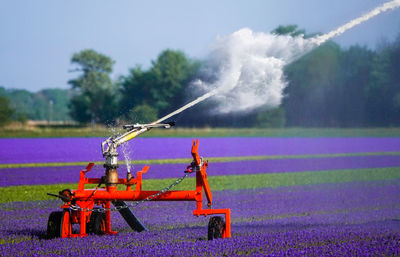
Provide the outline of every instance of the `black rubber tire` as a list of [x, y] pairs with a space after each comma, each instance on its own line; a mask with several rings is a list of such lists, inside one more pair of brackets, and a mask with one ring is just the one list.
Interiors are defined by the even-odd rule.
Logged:
[[53, 238], [60, 237], [61, 235], [61, 226], [63, 215], [63, 211], [55, 211], [50, 214], [47, 225], [47, 238]]
[[86, 233], [91, 234], [101, 235], [104, 234], [105, 230], [105, 213], [101, 212], [93, 211], [91, 214], [90, 220], [87, 224], [86, 229]]
[[208, 240], [219, 239], [217, 238], [222, 238], [223, 232], [225, 228], [225, 223], [222, 217], [220, 216], [214, 216], [210, 218], [208, 225]]

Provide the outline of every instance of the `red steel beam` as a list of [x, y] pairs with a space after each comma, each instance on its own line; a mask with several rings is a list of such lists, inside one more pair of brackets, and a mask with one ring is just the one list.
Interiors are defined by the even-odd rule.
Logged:
[[[113, 191], [111, 192], [103, 190], [97, 190], [93, 195], [94, 190], [87, 190], [83, 191], [75, 191], [75, 199], [79, 201], [92, 200], [94, 201], [99, 200], [111, 200], [134, 201], [138, 201], [143, 200], [150, 196], [158, 193], [160, 191]], [[168, 191], [151, 200], [154, 201], [196, 201], [196, 191]]]

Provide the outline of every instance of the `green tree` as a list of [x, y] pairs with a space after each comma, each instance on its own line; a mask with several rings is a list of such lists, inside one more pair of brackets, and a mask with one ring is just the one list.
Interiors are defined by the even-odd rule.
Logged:
[[285, 68], [285, 74], [289, 83], [288, 87], [284, 90], [287, 96], [284, 100], [283, 105], [286, 111], [287, 122], [289, 126], [339, 126], [336, 113], [338, 105], [337, 90], [339, 82], [339, 76], [341, 56], [341, 48], [335, 43], [330, 41], [317, 48], [297, 61], [291, 64]]
[[117, 110], [117, 102], [118, 100], [117, 89], [110, 79], [110, 75], [114, 61], [110, 58], [93, 50], [89, 49], [74, 54], [71, 60], [71, 63], [80, 66], [75, 70], [82, 72], [82, 73], [79, 77], [68, 82], [72, 86], [73, 94], [70, 105], [70, 113], [72, 118], [80, 122], [94, 122], [107, 123], [112, 121], [116, 118]]
[[295, 37], [301, 35], [305, 35], [305, 30], [303, 29], [298, 29], [298, 27], [299, 26], [291, 24], [293, 25], [287, 25], [285, 26], [281, 25], [271, 31], [272, 34], [281, 35], [289, 35], [293, 37]]
[[349, 48], [349, 49], [342, 52], [342, 56], [340, 62], [340, 68], [335, 91], [336, 110], [335, 114], [340, 126], [343, 127], [358, 127], [367, 125], [367, 102], [366, 89], [370, 80], [373, 61], [375, 57], [375, 53], [365, 47], [358, 46], [356, 45]]
[[155, 107], [162, 113], [170, 112], [181, 104], [184, 95], [185, 87], [190, 82], [197, 71], [199, 64], [188, 59], [184, 53], [180, 51], [166, 50], [160, 54], [155, 62], [153, 62], [153, 66], [150, 72], [154, 75], [155, 83], [151, 92], [155, 103]]
[[68, 105], [70, 101], [70, 90], [64, 89], [44, 89], [34, 93], [20, 89], [5, 89], [0, 86], [0, 94], [9, 98], [11, 107], [15, 109], [15, 113], [13, 116], [13, 120], [23, 121], [27, 119], [34, 120], [42, 120], [63, 121], [70, 120]]
[[71, 90], [61, 89], [43, 89], [36, 94], [40, 97], [46, 102], [46, 110], [47, 110], [45, 118], [54, 121], [62, 121], [71, 120], [69, 114], [69, 110], [68, 106], [70, 102], [71, 94]]
[[10, 101], [7, 97], [3, 96], [0, 96], [0, 127], [2, 127], [8, 124], [11, 120], [11, 118], [15, 111], [10, 105]]
[[28, 120], [25, 113], [15, 112], [12, 117], [12, 120], [18, 122], [22, 124], [26, 124]]
[[399, 104], [400, 86], [400, 33], [399, 36], [395, 42], [388, 44], [378, 52], [373, 60], [370, 79], [365, 88], [365, 92], [367, 100], [367, 105], [366, 109], [367, 111], [368, 125], [373, 126], [377, 126], [400, 125], [400, 108]]
[[259, 127], [272, 127], [277, 128], [284, 127], [286, 122], [285, 115], [285, 110], [281, 107], [277, 107], [279, 108], [271, 109], [267, 109], [259, 111], [256, 116], [255, 125]]
[[[286, 113], [286, 118], [288, 126], [334, 126], [349, 127], [372, 126], [400, 126], [400, 35], [394, 43], [387, 43], [381, 46], [375, 51], [356, 45], [346, 49], [342, 49], [332, 41], [327, 42], [285, 68], [285, 75], [289, 85], [285, 90], [285, 98], [283, 103]], [[272, 33], [295, 36], [304, 32], [293, 25], [277, 27]]]
[[147, 71], [143, 71], [141, 67], [137, 66], [129, 71], [129, 75], [120, 77], [119, 81], [121, 92], [120, 113], [125, 116], [130, 111], [136, 106], [144, 104], [154, 106], [154, 100], [152, 96], [151, 88], [152, 88], [155, 80], [154, 76], [151, 72]]
[[157, 120], [158, 116], [157, 111], [156, 109], [146, 104], [142, 104], [144, 105], [138, 105], [130, 110], [127, 115], [128, 120], [132, 121], [136, 123], [149, 123], [154, 121]]
[[6, 96], [10, 99], [11, 103], [11, 107], [15, 109], [17, 113], [25, 113], [28, 119], [34, 120], [38, 120], [41, 118], [36, 117], [37, 110], [35, 108], [36, 106], [34, 100], [33, 93], [30, 92], [26, 90], [20, 89], [7, 89], [6, 92]]
[[152, 67], [144, 72], [140, 66], [130, 70], [130, 75], [120, 78], [121, 92], [122, 97], [121, 102], [121, 113], [125, 114], [133, 108], [137, 106], [144, 105], [150, 106], [154, 108], [158, 114], [165, 114], [173, 110], [182, 104], [186, 87], [193, 78], [197, 71], [199, 66], [198, 62], [188, 59], [184, 53], [180, 51], [166, 50], [160, 54], [156, 60], [152, 62]]

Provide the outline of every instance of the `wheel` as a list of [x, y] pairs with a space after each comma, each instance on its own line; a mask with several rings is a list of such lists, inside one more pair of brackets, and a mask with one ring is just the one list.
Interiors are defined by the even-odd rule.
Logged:
[[49, 217], [47, 225], [47, 237], [50, 238], [60, 237], [60, 233], [61, 221], [63, 212], [61, 211], [55, 211], [57, 212], [52, 212]]
[[69, 211], [55, 211], [57, 212], [52, 212], [49, 217], [47, 227], [47, 237], [50, 238], [62, 237], [63, 238], [68, 237], [71, 233], [71, 225]]
[[90, 218], [90, 220], [87, 224], [86, 228], [86, 232], [89, 234], [94, 234], [101, 235], [105, 233], [105, 214], [104, 212], [92, 211]]
[[217, 238], [222, 238], [223, 233], [225, 228], [225, 223], [222, 217], [218, 216], [213, 216], [215, 217], [211, 217], [208, 226], [208, 240], [219, 239]]

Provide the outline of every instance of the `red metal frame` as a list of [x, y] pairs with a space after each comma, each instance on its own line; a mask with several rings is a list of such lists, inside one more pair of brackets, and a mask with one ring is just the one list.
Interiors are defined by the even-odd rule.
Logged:
[[[126, 185], [126, 190], [117, 190], [116, 185], [108, 185], [103, 189], [99, 190], [91, 189], [85, 189], [85, 184], [100, 184], [101, 179], [95, 178], [88, 178], [84, 175], [89, 172], [95, 164], [89, 163], [86, 168], [80, 172], [80, 178], [77, 190], [72, 191], [74, 204], [84, 209], [90, 209], [86, 211], [70, 209], [72, 203], [68, 202], [63, 205], [64, 213], [62, 224], [62, 228], [61, 237], [82, 237], [87, 236], [86, 231], [86, 223], [90, 221], [91, 211], [95, 205], [100, 205], [105, 209], [109, 209], [113, 200], [130, 201], [139, 201], [157, 193], [159, 191], [146, 191], [142, 190], [142, 175], [149, 171], [149, 166], [145, 166], [142, 170], [137, 172], [137, 176], [129, 181], [126, 179], [118, 179], [118, 184]], [[196, 190], [178, 191], [168, 191], [151, 200], [154, 201], [195, 201], [197, 208], [193, 211], [193, 215], [198, 216], [202, 215], [206, 217], [208, 215], [221, 214], [225, 214], [225, 227], [222, 237], [227, 238], [231, 237], [231, 232], [230, 209], [212, 209], [212, 194], [208, 183], [206, 170], [208, 166], [208, 161], [203, 163], [198, 153], [198, 141], [193, 140], [192, 150], [191, 151], [195, 165], [188, 166], [186, 173], [196, 172]], [[106, 218], [105, 223], [105, 234], [117, 234], [111, 228], [111, 218], [110, 211], [106, 210], [105, 213]], [[72, 233], [71, 224], [80, 224], [80, 232], [77, 234]], [[208, 202], [208, 208], [203, 210], [203, 188]], [[136, 189], [131, 189], [134, 184]]]

